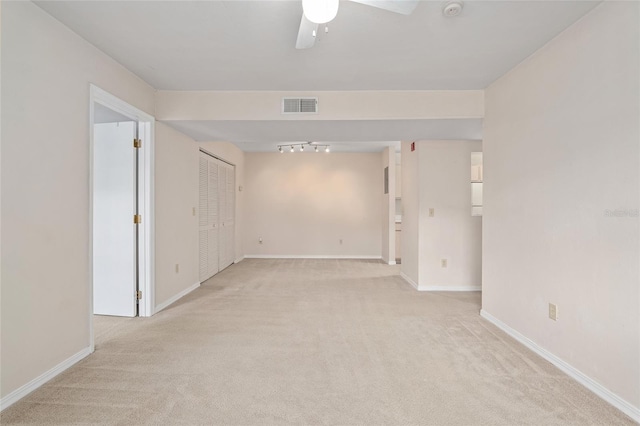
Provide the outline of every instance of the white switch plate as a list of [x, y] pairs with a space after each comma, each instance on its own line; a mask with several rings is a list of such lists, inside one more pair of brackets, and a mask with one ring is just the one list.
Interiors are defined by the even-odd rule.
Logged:
[[448, 264], [448, 263], [447, 259], [441, 259], [441, 267], [443, 268], [447, 268]]
[[434, 217], [435, 215], [435, 209], [433, 208], [429, 208], [429, 217]]

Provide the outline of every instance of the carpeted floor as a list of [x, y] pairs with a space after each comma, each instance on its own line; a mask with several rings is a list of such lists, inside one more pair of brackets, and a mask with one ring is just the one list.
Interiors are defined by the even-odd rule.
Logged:
[[287, 424], [310, 425], [630, 425], [634, 422], [480, 317], [480, 293], [419, 293], [398, 276], [399, 268], [374, 261], [346, 260], [247, 260], [227, 268], [188, 296], [151, 318], [96, 318], [96, 352], [1, 414], [1, 424], [211, 424], [230, 425]]

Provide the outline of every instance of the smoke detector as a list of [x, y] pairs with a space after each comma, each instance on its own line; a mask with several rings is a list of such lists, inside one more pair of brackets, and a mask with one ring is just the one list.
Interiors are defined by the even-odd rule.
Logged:
[[451, 1], [447, 3], [443, 6], [442, 12], [443, 16], [448, 17], [454, 17], [459, 15], [462, 11], [463, 7], [463, 3], [460, 1]]

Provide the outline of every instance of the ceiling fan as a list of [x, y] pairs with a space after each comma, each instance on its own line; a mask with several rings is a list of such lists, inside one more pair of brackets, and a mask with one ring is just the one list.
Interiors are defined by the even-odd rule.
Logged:
[[[302, 0], [303, 11], [296, 43], [296, 49], [306, 49], [313, 46], [316, 39], [319, 24], [325, 24], [334, 19], [337, 14], [340, 0]], [[409, 15], [413, 12], [420, 0], [348, 0], [350, 1], [405, 15]]]

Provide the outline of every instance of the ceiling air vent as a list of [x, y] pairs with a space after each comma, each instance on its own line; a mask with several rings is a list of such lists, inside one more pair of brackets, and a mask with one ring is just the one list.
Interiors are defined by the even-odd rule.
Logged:
[[283, 98], [282, 107], [282, 113], [285, 114], [308, 113], [317, 113], [318, 98]]

